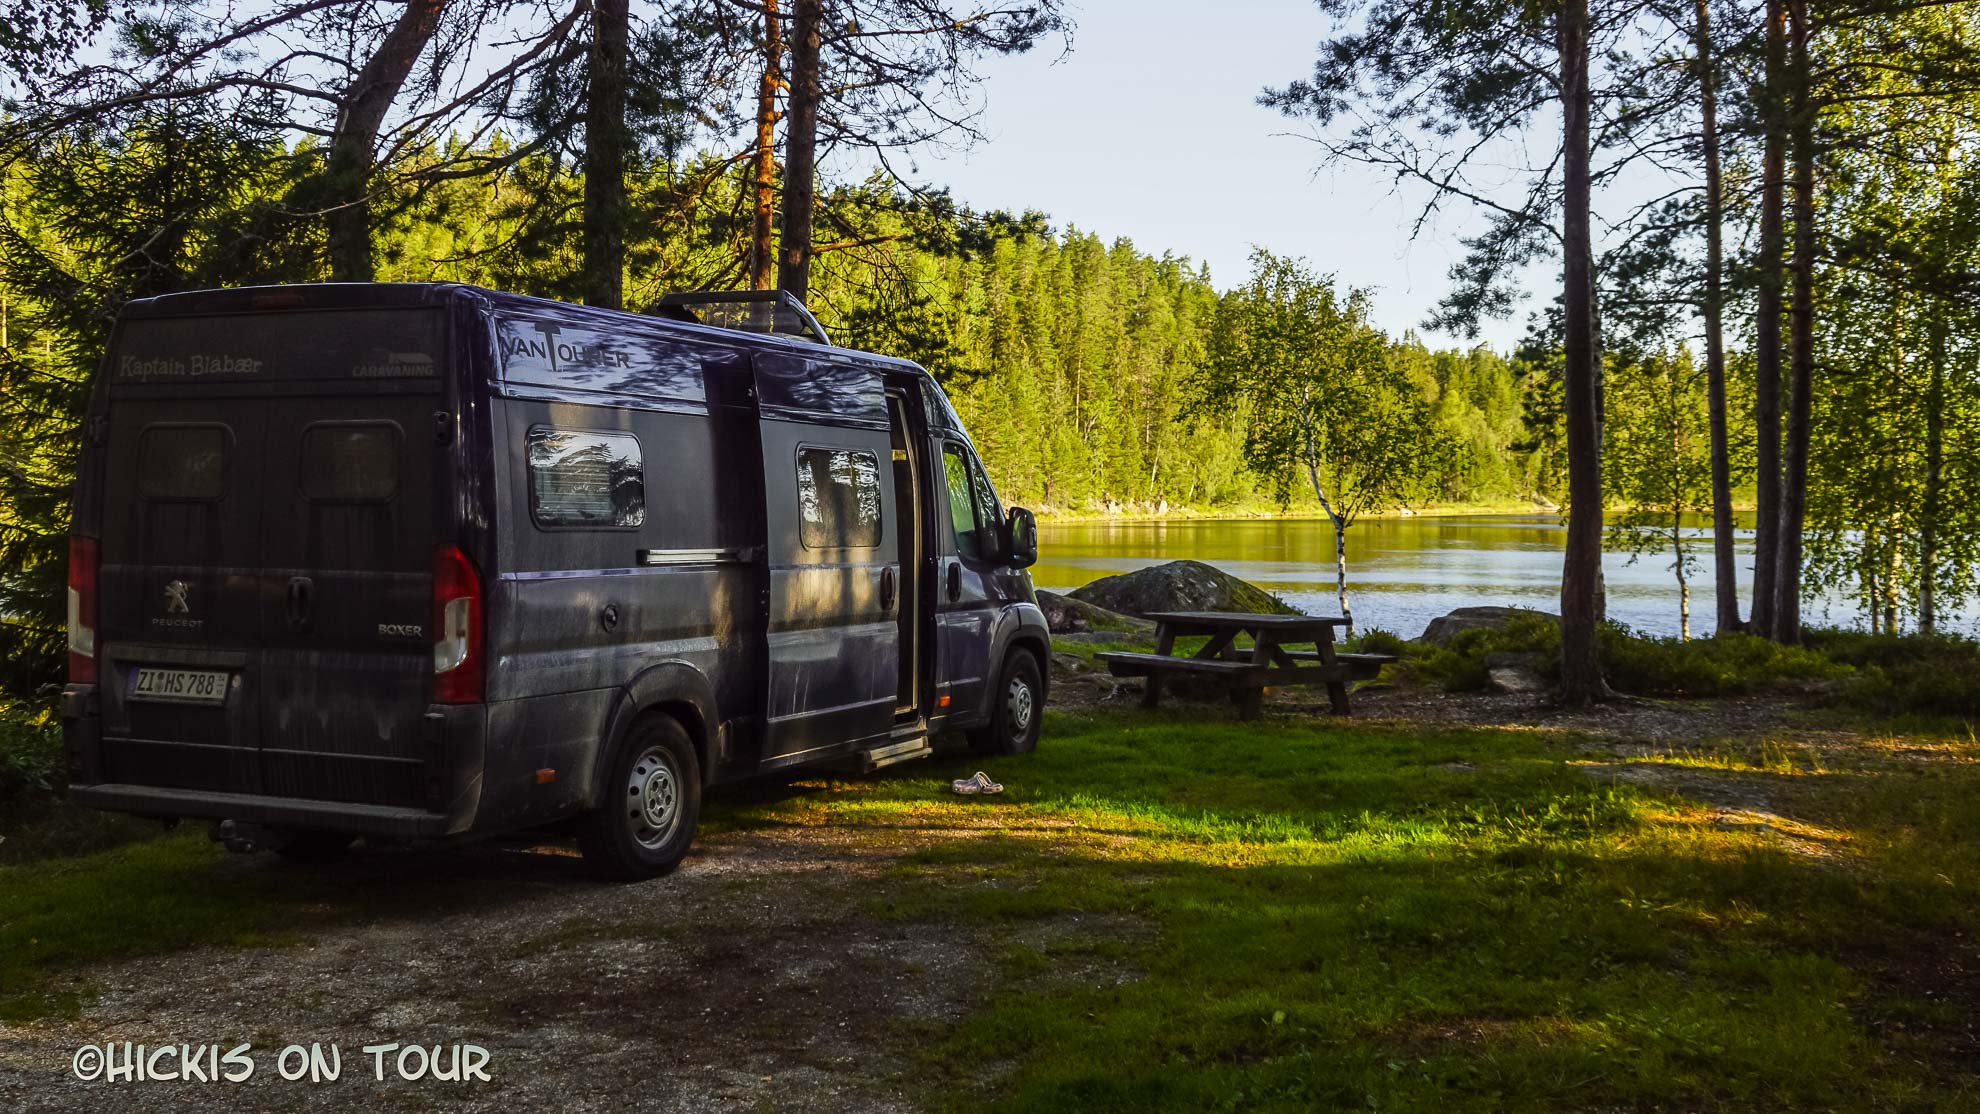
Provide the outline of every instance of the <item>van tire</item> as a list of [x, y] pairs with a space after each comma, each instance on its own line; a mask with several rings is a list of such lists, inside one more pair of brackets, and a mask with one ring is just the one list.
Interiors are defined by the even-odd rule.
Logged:
[[701, 800], [701, 771], [696, 749], [686, 729], [671, 716], [653, 713], [632, 723], [610, 756], [598, 807], [578, 818], [577, 841], [588, 868], [599, 877], [617, 881], [639, 881], [666, 874], [676, 867], [693, 843]]
[[967, 737], [974, 752], [987, 755], [1014, 755], [1034, 751], [1040, 734], [1044, 710], [1044, 685], [1038, 658], [1030, 650], [1014, 649], [1007, 655], [991, 698], [990, 720], [984, 726], [968, 733]]
[[353, 833], [305, 829], [288, 831], [286, 837], [274, 849], [278, 855], [291, 862], [317, 864], [336, 861], [346, 856], [356, 837]]

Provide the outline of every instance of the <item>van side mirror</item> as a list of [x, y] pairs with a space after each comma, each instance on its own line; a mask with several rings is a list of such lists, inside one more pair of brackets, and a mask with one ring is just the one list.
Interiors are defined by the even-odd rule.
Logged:
[[1009, 510], [1004, 528], [1003, 550], [1007, 563], [1017, 569], [1028, 568], [1037, 561], [1038, 553], [1035, 518], [1032, 512], [1022, 507], [1014, 507]]

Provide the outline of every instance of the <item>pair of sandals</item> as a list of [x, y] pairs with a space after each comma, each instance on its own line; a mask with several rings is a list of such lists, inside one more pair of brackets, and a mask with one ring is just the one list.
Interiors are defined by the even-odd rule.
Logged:
[[955, 793], [963, 795], [977, 795], [1002, 793], [1003, 786], [990, 779], [986, 773], [979, 771], [970, 777], [953, 781], [952, 788]]

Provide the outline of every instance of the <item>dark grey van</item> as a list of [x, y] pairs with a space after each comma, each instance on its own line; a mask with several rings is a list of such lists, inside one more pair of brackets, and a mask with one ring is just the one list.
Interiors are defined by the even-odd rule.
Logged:
[[929, 754], [936, 732], [959, 731], [985, 753], [1027, 752], [1039, 737], [1049, 641], [1025, 568], [1037, 558], [1031, 514], [1002, 509], [968, 437], [931, 376], [911, 362], [833, 347], [797, 302], [672, 297], [657, 317], [610, 312], [450, 284], [348, 284], [191, 292], [130, 303], [118, 321], [86, 420], [70, 557], [70, 682], [61, 701], [73, 799], [95, 807], [166, 819], [207, 818], [231, 841], [309, 857], [337, 852], [358, 836], [442, 840], [574, 819], [585, 856], [604, 873], [629, 879], [667, 871], [688, 849], [705, 787], [770, 772], [837, 762], [870, 769]]

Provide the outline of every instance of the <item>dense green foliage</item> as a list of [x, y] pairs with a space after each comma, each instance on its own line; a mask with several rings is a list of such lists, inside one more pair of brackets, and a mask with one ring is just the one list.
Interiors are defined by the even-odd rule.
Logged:
[[33, 713], [17, 705], [0, 703], [0, 806], [11, 806], [28, 797], [51, 791], [64, 781], [60, 767], [62, 751], [59, 727], [44, 716]]
[[[1049, 230], [1040, 214], [973, 213], [940, 195], [914, 196], [876, 180], [837, 187], [828, 199], [843, 240], [820, 246], [814, 267], [812, 306], [839, 342], [918, 358], [944, 380], [1006, 500], [1049, 512], [1286, 506], [1312, 511], [1310, 494], [1260, 478], [1243, 467], [1244, 415], [1192, 406], [1221, 298], [1203, 267], [1076, 229]], [[0, 688], [26, 697], [59, 676], [61, 585], [77, 422], [115, 310], [124, 300], [177, 289], [327, 278], [318, 229], [284, 206], [296, 162], [274, 132], [179, 109], [114, 138], [54, 142], [7, 175], [0, 224], [0, 300], [6, 305], [7, 337], [0, 364], [0, 430], [11, 464], [0, 480]], [[463, 281], [551, 297], [572, 297], [579, 270], [579, 230], [560, 215], [582, 191], [581, 178], [546, 157], [524, 157], [502, 174], [451, 179], [401, 198], [376, 238], [376, 273], [382, 281]], [[1414, 340], [1378, 341], [1407, 370], [1425, 411], [1465, 449], [1425, 483], [1424, 497], [1484, 503], [1544, 495], [1546, 471], [1516, 449], [1521, 368], [1484, 350], [1432, 353]], [[640, 218], [628, 238], [627, 304], [641, 310], [670, 290], [734, 283], [748, 230], [738, 219], [747, 184], [736, 167], [706, 158], [643, 163], [630, 182]]]
[[[980, 212], [887, 170], [860, 181], [823, 181], [803, 227], [810, 303], [841, 342], [922, 360], [947, 384], [1007, 500], [1058, 513], [1286, 508], [1301, 512], [1408, 505], [1565, 501], [1566, 406], [1587, 379], [1606, 379], [1601, 441], [1582, 436], [1581, 497], [1619, 512], [1608, 541], [1689, 576], [1711, 468], [1697, 327], [1725, 342], [1730, 498], [1786, 496], [1763, 516], [1795, 543], [1761, 560], [1790, 597], [1829, 587], [1858, 601], [1874, 630], [1931, 629], [1980, 598], [1980, 306], [1974, 3], [1847, 6], [1815, 24], [1794, 16], [1794, 58], [1773, 58], [1756, 3], [1669, 9], [1628, 1], [1451, 9], [1322, 0], [1341, 26], [1311, 79], [1266, 95], [1266, 103], [1337, 129], [1322, 148], [1436, 190], [1432, 203], [1483, 202], [1490, 226], [1470, 241], [1435, 323], [1459, 331], [1512, 310], [1525, 265], [1560, 256], [1567, 189], [1550, 133], [1561, 19], [1592, 5], [1597, 158], [1599, 357], [1565, 343], [1580, 294], [1540, 313], [1520, 354], [1442, 350], [1367, 329], [1352, 274], [1324, 280], [1352, 346], [1285, 330], [1278, 345], [1249, 344], [1274, 272], [1302, 266], [1264, 251], [1252, 283], [1089, 230], [1049, 228], [1043, 213]], [[413, 12], [336, 0], [284, 6], [250, 27], [226, 8], [37, 10], [40, 30], [5, 38], [0, 160], [0, 690], [36, 700], [59, 674], [62, 550], [81, 401], [119, 304], [164, 290], [348, 276], [468, 282], [570, 300], [603, 287], [636, 312], [669, 290], [735, 288], [762, 279], [772, 202], [789, 198], [776, 155], [789, 78], [755, 5], [685, 0], [637, 8], [623, 190], [587, 190], [587, 106], [598, 31], [588, 6], [525, 17], [502, 43], [477, 38], [486, 5], [445, 0], [443, 22], [420, 33], [367, 130], [349, 128], [384, 37]], [[1055, 4], [987, 14], [995, 36], [939, 6], [883, 4], [828, 29], [827, 139], [882, 152], [973, 130], [969, 56], [1023, 48], [1064, 26]], [[1708, 198], [1691, 163], [1704, 158], [1706, 90], [1724, 110], [1710, 141], [1726, 181]], [[1654, 171], [1672, 188], [1641, 208], [1617, 209], [1608, 186]], [[586, 266], [600, 242], [623, 243], [623, 296]], [[284, 37], [319, 10], [334, 46], [298, 53]], [[1574, 599], [1585, 602], [1596, 534], [1576, 526]], [[1785, 404], [1788, 430], [1762, 430], [1756, 408]], [[1583, 643], [1594, 621], [1577, 602], [1571, 629]], [[1792, 146], [1794, 210], [1781, 218]], [[1731, 246], [1705, 258], [1708, 231]]]

